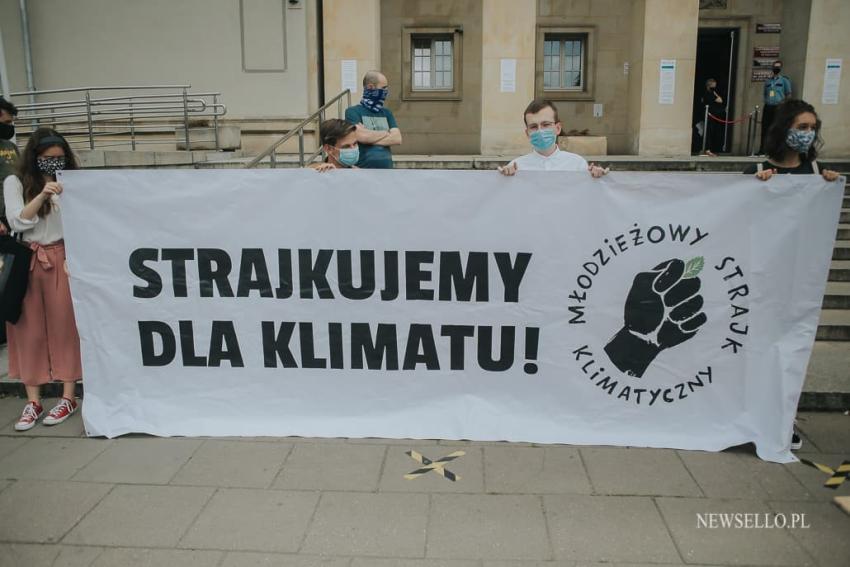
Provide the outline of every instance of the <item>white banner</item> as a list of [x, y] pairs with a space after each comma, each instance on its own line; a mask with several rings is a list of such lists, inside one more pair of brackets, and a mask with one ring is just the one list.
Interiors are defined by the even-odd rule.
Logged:
[[615, 172], [595, 181], [584, 173], [522, 172], [510, 179], [493, 172], [252, 170], [164, 171], [64, 171], [63, 213], [74, 304], [82, 342], [85, 394], [83, 413], [87, 434], [111, 437], [135, 431], [158, 435], [407, 437], [643, 446], [714, 450], [753, 441], [761, 458], [788, 462], [791, 427], [815, 333], [841, 205], [843, 182], [828, 183], [816, 176], [777, 176], [765, 183], [743, 175]]

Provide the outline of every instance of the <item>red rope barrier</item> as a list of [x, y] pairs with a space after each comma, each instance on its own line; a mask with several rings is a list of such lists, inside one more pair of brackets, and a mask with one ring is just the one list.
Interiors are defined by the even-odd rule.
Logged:
[[712, 119], [722, 124], [730, 124], [741, 123], [749, 119], [749, 114], [744, 115], [740, 118], [733, 120], [729, 121], [715, 116], [708, 112], [708, 116]]

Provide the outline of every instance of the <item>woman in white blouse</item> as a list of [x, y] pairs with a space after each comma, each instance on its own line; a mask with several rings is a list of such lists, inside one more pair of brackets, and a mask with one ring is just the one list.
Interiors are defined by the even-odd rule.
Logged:
[[78, 407], [74, 394], [75, 382], [81, 378], [80, 346], [71, 299], [63, 236], [61, 201], [62, 185], [56, 181], [56, 171], [79, 168], [67, 140], [50, 128], [41, 128], [33, 133], [18, 163], [18, 175], [5, 178], [3, 185], [7, 216], [11, 230], [22, 235], [23, 240], [33, 251], [29, 280], [20, 318], [14, 325], [7, 322], [9, 357], [9, 376], [21, 380], [25, 385], [28, 401], [14, 429], [22, 431], [32, 428], [43, 414], [40, 396], [40, 385], [56, 381], [63, 382], [63, 396], [42, 422], [46, 425], [55, 425], [67, 419]]

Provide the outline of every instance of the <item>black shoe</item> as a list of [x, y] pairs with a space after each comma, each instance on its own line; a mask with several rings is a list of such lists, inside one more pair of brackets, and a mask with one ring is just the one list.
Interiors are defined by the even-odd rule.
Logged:
[[794, 451], [801, 449], [802, 445], [802, 440], [800, 436], [795, 432], [792, 435], [791, 446], [791, 450]]

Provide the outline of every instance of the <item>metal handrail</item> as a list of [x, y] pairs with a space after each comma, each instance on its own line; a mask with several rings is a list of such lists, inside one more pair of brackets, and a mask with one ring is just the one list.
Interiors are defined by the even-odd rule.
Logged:
[[[69, 137], [86, 137], [90, 149], [95, 149], [97, 138], [104, 136], [112, 137], [129, 135], [129, 142], [134, 151], [139, 143], [161, 143], [167, 140], [154, 139], [137, 140], [137, 134], [148, 132], [153, 128], [159, 131], [170, 130], [176, 133], [181, 126], [186, 151], [191, 151], [190, 131], [213, 131], [216, 150], [220, 149], [219, 136], [219, 118], [227, 114], [226, 106], [219, 102], [220, 92], [189, 93], [190, 85], [134, 85], [130, 86], [115, 86], [81, 87], [10, 93], [10, 97], [25, 97], [57, 94], [82, 93], [84, 98], [63, 97], [59, 101], [31, 102], [18, 104], [20, 124], [31, 123], [31, 129], [19, 128], [19, 133], [24, 136], [31, 133], [42, 124], [68, 127]], [[95, 96], [98, 91], [123, 91], [155, 91], [170, 90], [174, 92], [147, 92], [122, 96]], [[212, 127], [205, 125], [192, 125], [199, 119], [212, 121]], [[123, 145], [118, 142], [107, 145]]]
[[320, 124], [324, 121], [325, 111], [333, 105], [337, 104], [337, 115], [341, 117], [343, 115], [341, 107], [342, 97], [346, 98], [347, 106], [351, 106], [351, 93], [350, 89], [346, 89], [331, 99], [309, 116], [272, 144], [265, 150], [243, 167], [246, 168], [252, 168], [259, 164], [264, 158], [269, 157], [271, 167], [275, 168], [277, 163], [275, 155], [278, 147], [297, 134], [299, 141], [299, 165], [302, 167], [307, 163], [311, 162], [321, 151], [321, 146], [309, 156], [305, 163], [304, 136], [304, 128], [314, 120], [317, 122], [317, 131]]
[[12, 92], [8, 94], [11, 96], [28, 96], [32, 94], [38, 95], [70, 92], [82, 92], [100, 90], [147, 90], [170, 89], [188, 89], [192, 86], [188, 84], [186, 85], [144, 85], [122, 86], [101, 86], [79, 87], [58, 89]]

